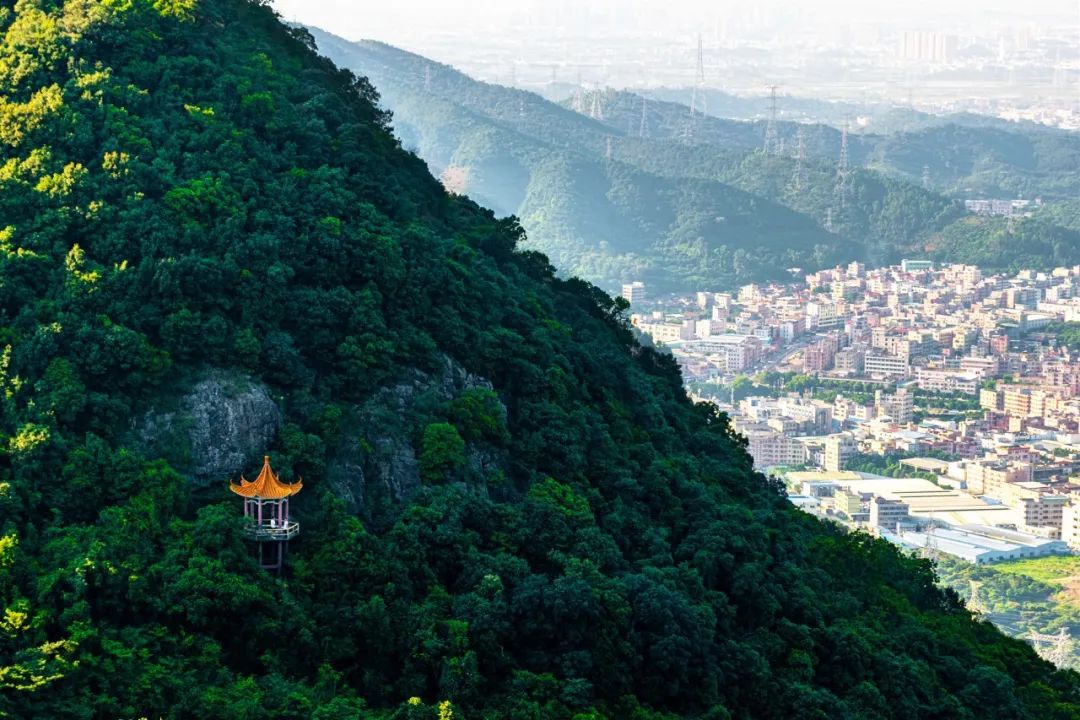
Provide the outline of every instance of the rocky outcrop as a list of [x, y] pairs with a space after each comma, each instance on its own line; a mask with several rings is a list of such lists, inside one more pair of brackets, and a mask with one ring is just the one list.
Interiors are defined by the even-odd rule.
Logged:
[[[416, 418], [423, 415], [422, 408], [451, 401], [462, 393], [475, 389], [492, 389], [491, 382], [472, 374], [445, 355], [440, 369], [436, 374], [410, 370], [397, 382], [376, 392], [369, 400], [349, 412], [343, 423], [342, 442], [327, 467], [327, 480], [335, 494], [342, 498], [353, 513], [368, 510], [373, 506], [395, 505], [407, 501], [420, 487], [419, 465], [413, 439], [416, 433]], [[478, 474], [500, 462], [490, 451], [469, 447], [467, 453], [468, 468]]]
[[149, 456], [165, 457], [178, 470], [189, 476], [197, 484], [208, 484], [236, 476], [264, 453], [276, 436], [281, 424], [281, 414], [267, 387], [241, 374], [213, 370], [205, 373], [181, 397], [171, 400], [172, 409], [152, 408], [136, 419], [132, 429], [138, 443]]

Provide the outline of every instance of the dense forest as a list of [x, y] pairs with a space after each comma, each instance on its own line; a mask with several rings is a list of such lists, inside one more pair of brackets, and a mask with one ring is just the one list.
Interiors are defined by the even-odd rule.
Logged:
[[[371, 85], [317, 56], [310, 35], [284, 26], [264, 4], [241, 0], [5, 0], [0, 3], [0, 184], [0, 343], [0, 715], [12, 718], [449, 719], [1080, 718], [1080, 682], [969, 614], [954, 593], [937, 590], [931, 566], [864, 535], [849, 535], [792, 509], [774, 484], [752, 471], [749, 457], [714, 407], [689, 403], [673, 361], [634, 342], [624, 304], [580, 280], [560, 280], [544, 256], [519, 249], [521, 228], [444, 189], [398, 141]], [[282, 578], [261, 570], [244, 538], [241, 508], [226, 485], [266, 452], [285, 479], [304, 478], [292, 512], [302, 525]], [[223, 472], [194, 472], [199, 445], [163, 441], [167, 418], [209, 447], [248, 427], [261, 402], [274, 432]], [[230, 433], [209, 434], [213, 413], [181, 415], [191, 386], [244, 396]], [[394, 462], [415, 480], [390, 486]]]

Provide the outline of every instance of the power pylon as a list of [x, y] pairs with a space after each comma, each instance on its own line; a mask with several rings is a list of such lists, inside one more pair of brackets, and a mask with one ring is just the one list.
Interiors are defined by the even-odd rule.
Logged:
[[431, 92], [432, 78], [431, 67], [429, 64], [425, 64], [424, 69], [424, 88], [425, 92]]
[[770, 92], [770, 108], [768, 120], [765, 132], [764, 145], [763, 149], [766, 154], [779, 155], [779, 147], [778, 134], [776, 125], [777, 113], [777, 85], [770, 85], [768, 88]]
[[973, 613], [980, 615], [984, 615], [987, 611], [980, 598], [979, 592], [984, 582], [974, 580], [970, 580], [970, 595], [967, 604], [967, 608]]
[[591, 95], [591, 102], [590, 106], [589, 117], [598, 120], [604, 120], [602, 97], [602, 92], [598, 87]]
[[609, 160], [612, 158], [613, 150], [613, 144], [611, 136], [607, 136], [606, 139], [605, 157]]
[[931, 186], [931, 177], [928, 163], [923, 165], [921, 180], [923, 189], [929, 190]]
[[696, 71], [695, 84], [692, 93], [690, 112], [691, 116], [696, 116], [698, 113], [703, 115], [707, 113], [707, 103], [704, 92], [705, 86], [705, 78], [703, 54], [703, 43], [701, 34], [699, 32], [697, 44]]
[[794, 161], [794, 169], [790, 184], [792, 191], [796, 193], [802, 191], [803, 181], [803, 162], [805, 158], [805, 129], [800, 125], [796, 134], [796, 147], [792, 157]]
[[840, 153], [837, 167], [836, 182], [834, 192], [835, 198], [841, 212], [846, 209], [850, 190], [851, 172], [849, 160], [848, 140], [849, 126], [846, 121], [842, 131]]
[[930, 519], [930, 524], [927, 528], [926, 533], [926, 541], [921, 554], [923, 558], [934, 560], [938, 558], [938, 547], [935, 532], [936, 527], [933, 523], [932, 515]]
[[638, 136], [641, 138], [646, 138], [648, 134], [647, 99], [643, 95], [641, 105], [641, 113], [638, 131]]
[[1071, 659], [1072, 643], [1069, 631], [1062, 627], [1057, 635], [1037, 633], [1031, 630], [1029, 637], [1037, 653], [1044, 659], [1061, 668], [1068, 666]]
[[696, 116], [691, 113], [686, 119], [685, 125], [683, 127], [682, 141], [688, 144], [694, 141], [696, 137], [696, 130], [697, 120]]

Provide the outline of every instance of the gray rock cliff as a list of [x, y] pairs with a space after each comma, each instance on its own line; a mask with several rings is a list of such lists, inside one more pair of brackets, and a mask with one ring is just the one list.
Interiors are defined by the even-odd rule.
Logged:
[[196, 485], [204, 485], [235, 477], [263, 454], [276, 436], [281, 424], [281, 414], [266, 386], [239, 374], [212, 369], [202, 376], [167, 410], [152, 408], [135, 420], [133, 430], [137, 440], [147, 454], [165, 457], [180, 471], [189, 476]]

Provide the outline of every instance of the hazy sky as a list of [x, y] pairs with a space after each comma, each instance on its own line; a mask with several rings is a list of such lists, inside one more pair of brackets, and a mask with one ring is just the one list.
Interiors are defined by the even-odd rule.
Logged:
[[398, 0], [377, 3], [361, 0], [273, 0], [273, 4], [286, 19], [317, 25], [351, 39], [366, 37], [390, 41], [412, 38], [425, 31], [461, 35], [498, 28], [512, 35], [538, 27], [561, 28], [568, 32], [628, 35], [657, 32], [694, 32], [696, 27], [712, 27], [726, 19], [744, 28], [752, 25], [766, 30], [770, 24], [781, 25], [793, 19], [828, 29], [839, 24], [887, 23], [901, 29], [946, 29], [953, 32], [1007, 15], [1030, 24], [1080, 22], [1080, 4], [1075, 0], [941, 0], [773, 0], [741, 0]]

